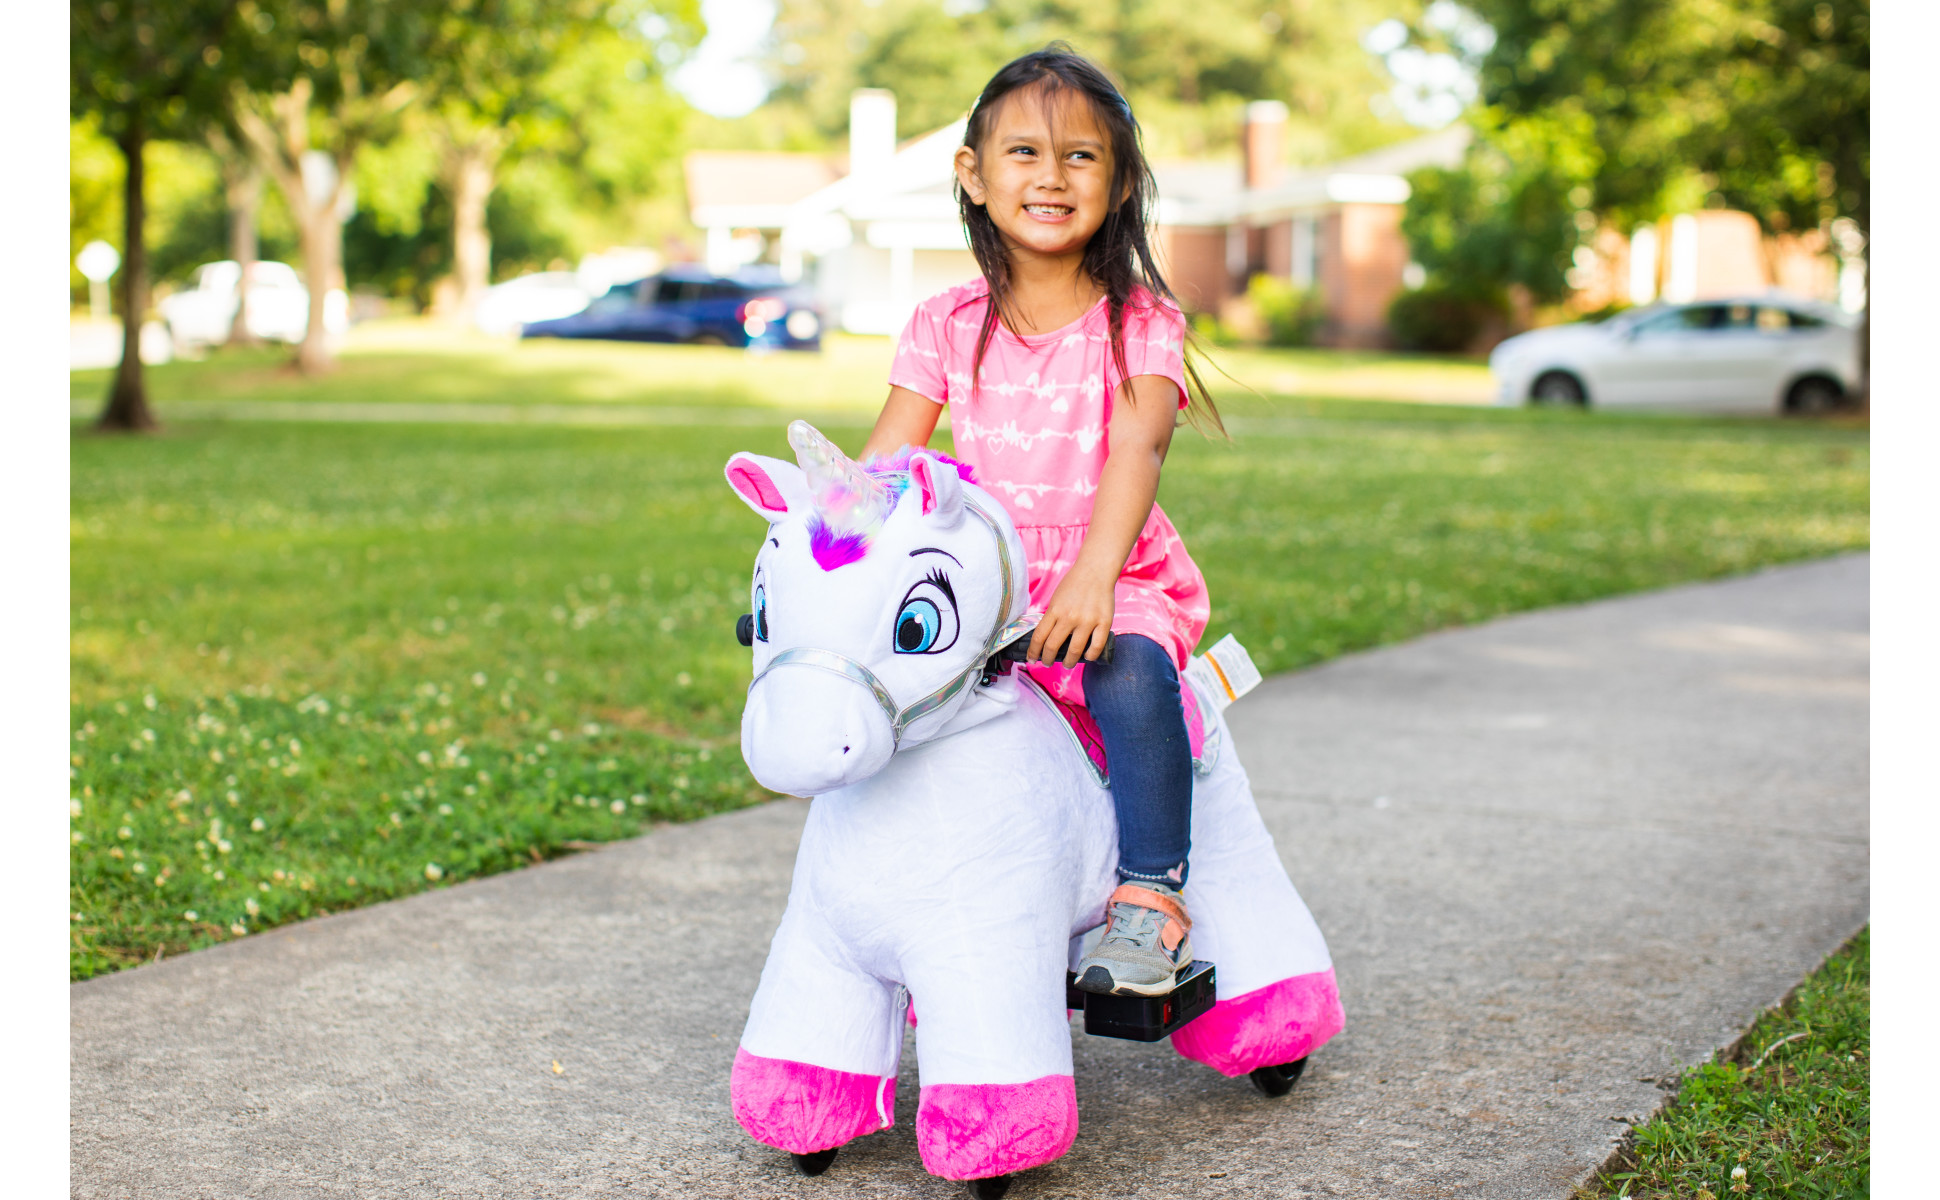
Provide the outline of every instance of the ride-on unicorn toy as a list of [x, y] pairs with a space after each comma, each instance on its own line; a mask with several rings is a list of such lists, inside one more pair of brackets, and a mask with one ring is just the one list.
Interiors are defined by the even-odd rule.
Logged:
[[[971, 469], [925, 449], [864, 469], [799, 420], [787, 431], [800, 465], [740, 452], [726, 464], [727, 482], [769, 524], [754, 569], [747, 633], [755, 671], [742, 722], [742, 750], [755, 779], [775, 791], [812, 798], [789, 895], [731, 1072], [732, 1112], [752, 1137], [791, 1153], [804, 1173], [820, 1174], [842, 1144], [893, 1124], [894, 1091], [908, 1005], [915, 1003], [921, 1091], [915, 1129], [924, 1167], [985, 1197], [1002, 1196], [1011, 1174], [1061, 1157], [1078, 1131], [1065, 975], [1084, 933], [1101, 924], [1117, 877], [1115, 813], [1101, 775], [1066, 714], [1024, 674], [993, 657], [1027, 625], [1024, 549], [1002, 507], [972, 481]], [[1343, 1026], [1326, 942], [1287, 876], [1260, 817], [1217, 706], [1188, 687], [1189, 725], [1198, 731], [1188, 900], [1197, 952], [1217, 965], [1217, 1003], [1171, 1035], [1174, 1049], [1229, 1076], [1249, 1075], [1269, 1094], [1285, 1094], [1304, 1059]]]

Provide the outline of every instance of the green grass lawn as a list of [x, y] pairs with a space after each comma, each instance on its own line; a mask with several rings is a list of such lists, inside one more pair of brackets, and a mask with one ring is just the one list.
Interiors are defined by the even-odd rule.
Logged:
[[1843, 1200], [1870, 1195], [1870, 930], [1865, 930], [1803, 983], [1783, 1007], [1764, 1013], [1733, 1051], [1684, 1074], [1675, 1103], [1639, 1130], [1622, 1162], [1580, 1193], [1584, 1198], [1627, 1197], [1643, 1200], [1726, 1200], [1739, 1195], [1796, 1197], [1800, 1200]]
[[[721, 463], [736, 449], [785, 454], [782, 407], [771, 427], [568, 428], [552, 426], [181, 423], [150, 439], [75, 434], [71, 452], [72, 968], [76, 977], [528, 862], [761, 798], [738, 758], [737, 722], [749, 661], [731, 635], [761, 528], [721, 483]], [[1707, 421], [1238, 396], [1230, 407], [1246, 420], [1232, 445], [1181, 435], [1160, 494], [1209, 579], [1215, 604], [1207, 642], [1235, 631], [1269, 672], [1491, 616], [1863, 547], [1868, 543], [1868, 431], [1851, 423]], [[276, 376], [293, 399], [348, 386], [406, 396], [443, 363], [400, 354], [312, 384]], [[206, 394], [269, 370], [247, 361], [180, 365]], [[829, 431], [854, 450], [872, 411]], [[795, 360], [804, 395], [834, 387]], [[491, 373], [454, 357], [442, 367], [459, 379]], [[564, 377], [597, 377], [603, 346]]]
[[[219, 351], [204, 361], [180, 361], [149, 369], [152, 398], [163, 414], [178, 401], [462, 402], [496, 404], [608, 404], [772, 408], [799, 412], [875, 412], [883, 400], [894, 347], [890, 338], [830, 335], [821, 354], [779, 353], [756, 356], [727, 348], [492, 338], [414, 319], [374, 322], [352, 330], [337, 373], [309, 380], [288, 369], [289, 350]], [[1490, 393], [1487, 367], [1474, 360], [1383, 353], [1234, 348], [1211, 351], [1217, 369], [1205, 373], [1224, 403], [1254, 412], [1261, 397], [1321, 396], [1442, 402], [1483, 402]], [[105, 396], [112, 370], [72, 372], [70, 395], [86, 412]]]

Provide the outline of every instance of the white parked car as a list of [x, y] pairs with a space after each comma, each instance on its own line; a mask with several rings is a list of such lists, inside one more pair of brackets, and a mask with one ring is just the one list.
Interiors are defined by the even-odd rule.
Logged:
[[[163, 299], [157, 306], [178, 351], [219, 344], [227, 341], [238, 307], [240, 268], [235, 261], [226, 260], [197, 267], [187, 288]], [[301, 342], [307, 330], [309, 295], [296, 271], [286, 263], [259, 260], [253, 267], [249, 294], [248, 329], [257, 338], [293, 343]], [[348, 329], [348, 298], [341, 289], [331, 289], [327, 295], [324, 315], [326, 332], [339, 335]]]
[[1762, 296], [1643, 307], [1601, 321], [1535, 329], [1500, 342], [1489, 359], [1500, 405], [1559, 403], [1615, 408], [1679, 407], [1707, 411], [1771, 414], [1824, 412], [1842, 407], [1858, 384], [1859, 346], [1855, 319], [1836, 308], [1777, 293]]
[[594, 297], [572, 272], [554, 271], [532, 274], [498, 284], [488, 289], [480, 301], [474, 319], [479, 328], [490, 334], [518, 336], [526, 324], [570, 316], [585, 309]]

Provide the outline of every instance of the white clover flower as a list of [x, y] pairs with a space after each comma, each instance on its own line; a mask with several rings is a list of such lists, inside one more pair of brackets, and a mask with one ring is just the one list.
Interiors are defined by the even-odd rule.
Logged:
[[133, 830], [127, 825], [122, 825], [117, 831], [118, 838], [125, 840], [133, 838]]
[[626, 809], [626, 801], [619, 799], [614, 799], [609, 806], [611, 812], [616, 815], [623, 814]]
[[424, 875], [429, 881], [436, 882], [441, 880], [444, 875], [444, 871], [441, 866], [435, 863], [428, 863], [424, 869]]
[[82, 801], [77, 798], [70, 798], [70, 818], [79, 818], [82, 814], [83, 808]]
[[139, 874], [145, 874], [147, 870], [147, 866], [144, 862], [136, 861], [132, 867], [132, 872]]
[[[448, 816], [453, 815], [454, 811], [453, 807], [447, 803], [441, 803], [438, 807], [438, 812], [442, 815]], [[468, 788], [467, 791], [472, 790]]]
[[198, 920], [198, 913], [193, 909], [184, 911], [183, 917], [187, 921], [192, 922]]
[[230, 927], [230, 931], [233, 935], [240, 936], [246, 935], [248, 931], [246, 927], [241, 921], [233, 923]]
[[691, 675], [687, 672], [683, 671], [677, 673], [675, 677], [675, 683], [680, 687], [688, 687], [693, 683]]
[[259, 816], [252, 819], [250, 827], [252, 831], [261, 832], [266, 830], [267, 826], [262, 818]]
[[260, 914], [260, 904], [253, 898], [246, 898], [245, 903], [245, 910], [248, 915], [253, 916]]
[[474, 687], [484, 687], [487, 683], [487, 676], [481, 672], [475, 672], [471, 677], [471, 682]]

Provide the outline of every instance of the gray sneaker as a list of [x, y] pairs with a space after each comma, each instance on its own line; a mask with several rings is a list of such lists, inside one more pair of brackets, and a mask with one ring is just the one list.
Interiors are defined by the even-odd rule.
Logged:
[[1107, 928], [1095, 950], [1078, 963], [1076, 987], [1095, 994], [1162, 996], [1174, 989], [1177, 974], [1193, 962], [1189, 937], [1190, 921], [1178, 892], [1163, 885], [1147, 886], [1126, 883], [1115, 890], [1110, 900]]

